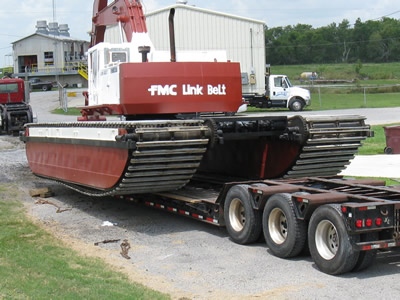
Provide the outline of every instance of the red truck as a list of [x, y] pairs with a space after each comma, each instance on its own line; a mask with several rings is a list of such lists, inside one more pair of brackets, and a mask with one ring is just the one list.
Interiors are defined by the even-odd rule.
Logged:
[[32, 110], [29, 104], [29, 89], [26, 88], [25, 82], [21, 79], [9, 78], [11, 79], [0, 79], [0, 133], [14, 134], [23, 129], [24, 124], [33, 122], [33, 117]]

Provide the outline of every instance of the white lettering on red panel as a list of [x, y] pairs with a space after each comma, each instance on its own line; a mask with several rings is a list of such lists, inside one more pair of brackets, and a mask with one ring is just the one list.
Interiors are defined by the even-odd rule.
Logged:
[[[208, 95], [226, 95], [226, 84], [219, 84], [215, 86], [210, 84], [206, 86], [206, 89], [202, 86], [198, 84], [197, 85], [183, 84], [182, 87], [182, 95], [193, 95], [195, 96], [207, 94]], [[174, 85], [151, 85], [148, 91], [151, 96], [178, 96], [177, 85], [173, 84]]]

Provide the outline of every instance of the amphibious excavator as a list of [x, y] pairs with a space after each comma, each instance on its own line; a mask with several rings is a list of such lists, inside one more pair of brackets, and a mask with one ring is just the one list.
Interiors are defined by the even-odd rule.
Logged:
[[[240, 64], [227, 60], [225, 53], [220, 51], [196, 52], [176, 52], [174, 38], [174, 9], [169, 14], [171, 51], [156, 51], [148, 35], [140, 0], [117, 0], [108, 5], [108, 0], [95, 0], [94, 5], [91, 47], [88, 54], [89, 84], [82, 115], [76, 123], [39, 123], [26, 125], [25, 134], [21, 137], [26, 143], [26, 151], [29, 165], [35, 175], [55, 180], [79, 192], [93, 196], [122, 195], [173, 191], [182, 188], [195, 178], [203, 181], [218, 182], [333, 175], [339, 172], [349, 163], [365, 138], [371, 133], [362, 116], [321, 116], [307, 117], [267, 116], [257, 117], [234, 115], [242, 105]], [[120, 116], [119, 121], [105, 121], [105, 116]], [[118, 43], [109, 43], [111, 35]]]

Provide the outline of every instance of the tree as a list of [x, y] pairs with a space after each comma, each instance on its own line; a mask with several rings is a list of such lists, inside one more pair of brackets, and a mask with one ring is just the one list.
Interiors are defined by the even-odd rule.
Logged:
[[362, 62], [388, 62], [400, 60], [400, 20], [389, 18], [384, 18], [381, 20], [370, 20], [363, 23], [359, 17], [352, 28], [349, 21], [345, 19], [338, 24], [334, 23], [314, 29], [311, 25], [301, 24], [290, 26], [271, 28], [266, 28], [265, 32], [267, 56], [267, 62], [274, 65], [284, 64], [335, 63], [340, 62], [353, 63], [359, 60]]

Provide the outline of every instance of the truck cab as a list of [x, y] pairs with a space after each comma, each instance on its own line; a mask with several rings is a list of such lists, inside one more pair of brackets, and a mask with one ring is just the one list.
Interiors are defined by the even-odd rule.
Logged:
[[283, 107], [288, 108], [293, 111], [300, 111], [306, 106], [311, 105], [311, 98], [310, 93], [308, 90], [298, 87], [292, 85], [289, 79], [286, 75], [271, 75], [266, 78], [267, 87], [266, 85], [266, 96], [269, 98], [271, 107]]
[[26, 88], [26, 83], [21, 79], [16, 79], [13, 78], [9, 79], [0, 79], [0, 133], [5, 132], [8, 134], [18, 133], [18, 131], [22, 130], [25, 124], [33, 121], [33, 116], [31, 108], [29, 104], [29, 93]]

